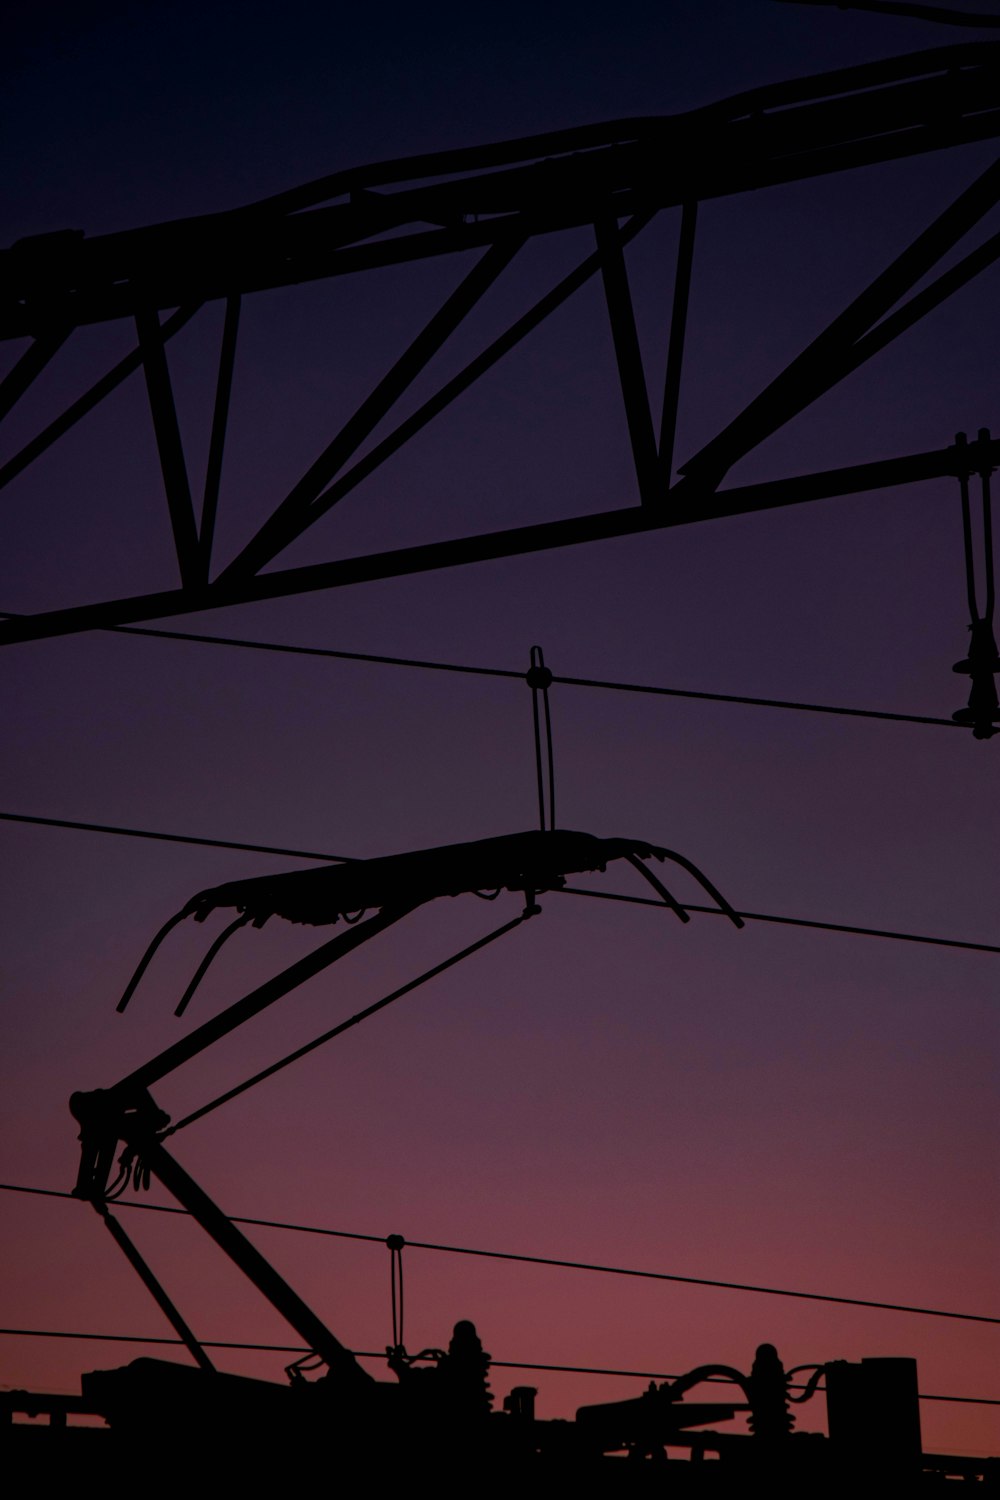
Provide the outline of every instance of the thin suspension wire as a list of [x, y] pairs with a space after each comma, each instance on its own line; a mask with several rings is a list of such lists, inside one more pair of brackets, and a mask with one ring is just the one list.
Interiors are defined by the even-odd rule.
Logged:
[[[491, 1368], [519, 1369], [672, 1381], [680, 1378], [677, 1374], [654, 1371], [571, 1365], [534, 1363], [491, 1359]], [[176, 1346], [182, 1340], [162, 1336], [154, 1337], [77, 1331], [0, 1328], [0, 1336], [33, 1337], [93, 1341], [103, 1341]], [[261, 1343], [203, 1340], [202, 1345], [206, 1348], [285, 1353], [310, 1353], [306, 1347]], [[920, 1400], [969, 1404], [1000, 1405], [1000, 1399], [992, 1398], [930, 1394], [920, 1392]], [[383, 1351], [349, 1350], [355, 1358], [386, 1360], [388, 1356]], [[705, 1382], [731, 1385], [735, 1382], [722, 1376], [708, 1375]], [[789, 1389], [805, 1390], [804, 1383], [790, 1383]]]
[[[413, 1240], [408, 1238], [406, 1242], [411, 1248], [575, 1270], [747, 1292], [848, 1305], [883, 1311], [890, 1311], [996, 1325], [1000, 1326], [1000, 1317], [976, 1314], [758, 1285], [715, 1280], [601, 1264]], [[291, 1222], [233, 1215], [229, 1215], [233, 1223], [316, 1235], [322, 1237], [342, 1238], [385, 1245], [385, 1236], [338, 1230]], [[0, 1183], [0, 1190], [79, 1201], [70, 1192]], [[120, 1208], [188, 1216], [186, 1210], [170, 1206], [135, 1202], [121, 1202]]]
[[347, 1019], [184, 1117], [161, 1134], [165, 1137], [174, 1134], [203, 1117], [374, 1014], [519, 926], [528, 918], [523, 912], [516, 917]]

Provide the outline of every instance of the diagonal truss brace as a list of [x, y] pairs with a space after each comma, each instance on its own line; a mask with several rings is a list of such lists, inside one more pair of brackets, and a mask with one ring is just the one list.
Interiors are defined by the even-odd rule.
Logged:
[[510, 263], [526, 240], [522, 233], [500, 239], [483, 256], [331, 442], [255, 536], [221, 574], [222, 582], [255, 574], [330, 509], [336, 501], [324, 489], [405, 391]]
[[983, 173], [807, 346], [756, 398], [713, 439], [681, 467], [685, 489], [714, 490], [731, 467], [969, 280], [1000, 258], [1000, 235], [994, 236], [892, 314], [892, 309], [1000, 200], [1000, 160]]
[[183, 585], [187, 588], [198, 587], [203, 581], [199, 538], [160, 321], [154, 310], [140, 310], [136, 316], [137, 332], [177, 556]]

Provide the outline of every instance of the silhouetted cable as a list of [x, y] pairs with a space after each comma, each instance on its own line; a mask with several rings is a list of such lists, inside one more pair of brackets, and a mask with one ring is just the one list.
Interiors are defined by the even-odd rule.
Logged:
[[916, 723], [948, 727], [953, 724], [950, 719], [927, 716], [827, 705], [798, 701], [680, 689], [596, 679], [554, 675], [553, 681], [572, 686], [733, 704], [899, 722]]
[[[316, 859], [324, 861], [350, 863], [354, 857], [241, 842], [220, 840], [109, 825], [4, 812], [0, 812], [0, 820], [86, 831], [279, 855], [284, 857]], [[742, 921], [762, 922], [897, 940], [965, 950], [1000, 953], [1000, 945], [989, 944], [941, 937], [771, 914], [737, 911], [736, 916]], [[620, 893], [601, 892], [565, 886], [561, 893], [659, 907], [661, 902]], [[715, 907], [678, 902], [679, 910], [689, 913], [727, 915]]]
[[[593, 1263], [419, 1241], [406, 1237], [407, 1246], [417, 1249], [631, 1277], [809, 1300], [996, 1325], [1000, 1325], [1000, 1317], [972, 1314], [910, 1305], [701, 1278]], [[336, 1230], [290, 1222], [229, 1215], [233, 1223], [363, 1241], [386, 1245], [386, 1236]], [[75, 1196], [69, 1192], [1, 1183], [0, 1190], [71, 1199]], [[186, 1210], [168, 1206], [121, 1201], [116, 1207], [186, 1215]]]
[[[526, 674], [516, 670], [296, 645], [135, 626], [109, 627], [113, 632], [254, 650], [355, 661], [372, 664], [523, 680]], [[552, 682], [570, 686], [761, 707], [956, 728], [951, 719], [751, 696], [710, 692], [553, 674]]]
[[[128, 828], [110, 823], [80, 823], [66, 817], [34, 817], [24, 813], [0, 813], [0, 819], [15, 823], [41, 823], [49, 828], [70, 828], [98, 834], [122, 834], [127, 838], [159, 838], [170, 843], [207, 844], [214, 849], [245, 849], [253, 853], [276, 853], [290, 859], [326, 859], [337, 864], [351, 864], [353, 856], [342, 853], [320, 853], [313, 849], [280, 849], [272, 844], [238, 843], [230, 838], [199, 838], [192, 834], [167, 834], [143, 828]], [[847, 922], [825, 922], [805, 916], [778, 916], [773, 912], [735, 912], [743, 922], [774, 922], [782, 927], [812, 927], [820, 932], [851, 933], [859, 938], [892, 938], [896, 942], [920, 942], [938, 948], [966, 948], [974, 953], [1000, 953], [1000, 945], [983, 942], [967, 942], [960, 938], [932, 938], [925, 933], [897, 933], [883, 927], [857, 927]], [[625, 895], [617, 891], [587, 891], [578, 885], [566, 885], [558, 895], [589, 895], [599, 901], [628, 901], [635, 906], [661, 906], [661, 902], [642, 895]], [[678, 904], [679, 910], [713, 916], [728, 915], [714, 906], [700, 906], [687, 901]]]
[[240, 638], [222, 637], [209, 634], [125, 625], [108, 627], [111, 632], [254, 650], [428, 670], [518, 679], [524, 680], [524, 671], [426, 660], [371, 653], [365, 653]]
[[523, 913], [506, 923], [337, 1025], [189, 1114], [163, 1132], [164, 1137], [173, 1134], [213, 1111], [317, 1048], [371, 1016], [521, 925], [527, 918]]
[[[1000, 945], [990, 944], [846, 924], [833, 923], [817, 920], [742, 911], [735, 914], [744, 922], [762, 922], [895, 940], [989, 953], [1000, 953]], [[661, 903], [644, 897], [565, 886], [558, 893], [660, 908]], [[716, 907], [685, 903], [683, 909], [690, 913], [727, 915]]]
[[[567, 1373], [673, 1381], [680, 1378], [675, 1374], [656, 1371], [538, 1363], [491, 1359], [491, 1368], [518, 1369], [557, 1373]], [[178, 1338], [161, 1336], [153, 1337], [74, 1331], [0, 1328], [0, 1336], [31, 1337], [178, 1346], [182, 1341]], [[205, 1348], [266, 1352], [306, 1354], [312, 1352], [302, 1345], [290, 1346], [276, 1344], [233, 1341], [201, 1340]], [[921, 1400], [966, 1404], [1000, 1405], [1000, 1399], [918, 1393]], [[375, 1359], [385, 1362], [388, 1357], [384, 1351], [350, 1350], [354, 1358]], [[722, 1376], [708, 1375], [704, 1383], [718, 1383], [730, 1385], [735, 1383]], [[806, 1389], [802, 1383], [791, 1383], [789, 1388], [795, 1390]]]
[[110, 825], [9, 812], [0, 812], [0, 820], [67, 829], [211, 847], [224, 848], [296, 858], [311, 859], [334, 862], [349, 862], [349, 857], [314, 851], [164, 832], [119, 825]]

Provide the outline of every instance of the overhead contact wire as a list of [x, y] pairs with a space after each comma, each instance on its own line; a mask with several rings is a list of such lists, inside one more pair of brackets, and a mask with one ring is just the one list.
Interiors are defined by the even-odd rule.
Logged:
[[[340, 650], [137, 626], [108, 627], [111, 632], [247, 649], [445, 672], [523, 680], [525, 673], [511, 669]], [[554, 674], [551, 681], [570, 686], [761, 707], [899, 722], [917, 723], [955, 728], [953, 721], [948, 718], [873, 710], [756, 696], [719, 693]]]
[[[409, 1247], [432, 1251], [584, 1271], [778, 1296], [995, 1325], [1000, 1325], [1000, 1317], [781, 1288], [716, 1280], [586, 1262], [412, 1240], [407, 1238], [406, 1243]], [[232, 1223], [304, 1233], [326, 1237], [343, 1238], [385, 1245], [386, 1236], [337, 1230], [291, 1222], [230, 1215]], [[4, 1183], [0, 1183], [0, 1190], [79, 1201], [70, 1192]], [[124, 1201], [119, 1207], [139, 1210], [188, 1216], [185, 1210], [168, 1206]]]
[[[713, 906], [685, 903], [682, 908], [684, 912], [735, 917], [741, 922], [760, 922], [924, 944], [973, 951], [1000, 954], [1000, 945], [917, 934], [850, 924], [835, 923], [818, 920], [745, 911], [731, 911]], [[661, 903], [649, 898], [568, 886], [560, 887], [558, 893], [660, 908]]]
[[287, 857], [334, 862], [351, 862], [351, 857], [323, 852], [212, 838], [145, 829], [122, 825], [113, 825], [1, 811], [0, 820], [79, 831], [83, 831], [192, 845], [229, 849]]

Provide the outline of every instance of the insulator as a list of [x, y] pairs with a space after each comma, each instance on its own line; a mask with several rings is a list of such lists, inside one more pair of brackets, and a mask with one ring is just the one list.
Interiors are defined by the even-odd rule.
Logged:
[[755, 1437], [771, 1441], [788, 1436], [794, 1425], [794, 1415], [789, 1411], [786, 1376], [783, 1365], [774, 1346], [770, 1344], [763, 1344], [758, 1347], [748, 1382], [748, 1397], [751, 1408], [749, 1427]]

